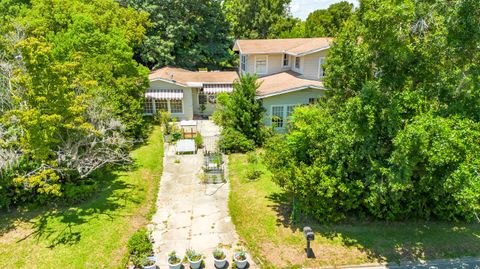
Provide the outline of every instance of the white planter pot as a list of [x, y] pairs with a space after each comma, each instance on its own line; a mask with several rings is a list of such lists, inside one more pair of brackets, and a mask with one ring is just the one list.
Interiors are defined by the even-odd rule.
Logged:
[[201, 259], [198, 261], [196, 261], [194, 262], [189, 259], [188, 260], [190, 264], [190, 267], [193, 269], [199, 269], [201, 265], [202, 261], [202, 259]]
[[238, 260], [237, 257], [237, 253], [235, 253], [234, 256], [234, 260], [236, 264], [237, 268], [241, 269], [246, 268], [247, 264], [247, 260], [249, 259], [246, 259], [242, 261], [243, 260]]
[[215, 267], [221, 269], [225, 267], [227, 260], [226, 258], [222, 260], [217, 260], [214, 256], [213, 260], [214, 258], [214, 263]]
[[[154, 269], [158, 268], [156, 266], [156, 264], [149, 266], [143, 266], [143, 269]], [[156, 258], [153, 256], [149, 256], [151, 257], [147, 257], [147, 259], [156, 263]]]
[[167, 260], [169, 267], [169, 269], [180, 269], [182, 264], [181, 261], [180, 257], [177, 256], [178, 259], [179, 257], [180, 261], [178, 264], [171, 264], [168, 260], [167, 258]]

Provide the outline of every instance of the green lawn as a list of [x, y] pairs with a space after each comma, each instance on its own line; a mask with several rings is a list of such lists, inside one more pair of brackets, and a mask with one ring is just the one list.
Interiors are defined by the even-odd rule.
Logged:
[[[294, 268], [333, 265], [359, 264], [377, 262], [390, 262], [417, 261], [423, 259], [433, 259], [475, 256], [480, 253], [480, 225], [474, 224], [434, 222], [370, 222], [328, 225], [323, 225], [310, 221], [294, 224], [289, 219], [291, 209], [289, 199], [271, 180], [271, 175], [265, 169], [261, 163], [255, 165], [265, 172], [258, 181], [248, 181], [244, 175], [253, 164], [248, 164], [246, 155], [235, 154], [230, 156], [229, 167], [230, 171], [231, 189], [229, 205], [230, 213], [238, 233], [253, 256], [260, 261], [264, 268]], [[306, 244], [304, 239], [302, 230], [304, 226], [310, 226], [314, 229], [316, 238], [312, 245], [316, 258], [307, 260], [304, 250]]]
[[107, 175], [100, 183], [101, 187], [98, 193], [87, 201], [74, 206], [59, 208], [46, 208], [27, 212], [1, 213], [0, 224], [0, 268], [118, 268], [124, 265], [126, 254], [126, 243], [129, 237], [137, 228], [145, 226], [154, 207], [154, 202], [162, 171], [163, 149], [163, 140], [160, 128], [156, 127], [147, 143], [134, 150], [132, 154], [136, 164], [128, 171], [116, 171]]

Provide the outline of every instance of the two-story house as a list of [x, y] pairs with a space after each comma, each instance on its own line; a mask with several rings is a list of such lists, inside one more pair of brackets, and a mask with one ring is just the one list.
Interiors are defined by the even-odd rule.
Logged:
[[233, 48], [238, 53], [240, 60], [238, 72], [194, 72], [178, 68], [166, 67], [153, 71], [150, 75], [150, 87], [146, 93], [145, 113], [152, 114], [159, 110], [166, 110], [179, 119], [192, 119], [196, 116], [210, 116], [215, 109], [216, 97], [217, 93], [233, 91], [233, 82], [240, 76], [247, 73], [259, 75], [260, 86], [257, 92], [257, 98], [261, 99], [266, 110], [265, 124], [281, 128], [285, 127], [287, 119], [292, 112], [295, 106], [315, 103], [324, 93], [322, 79], [325, 74], [322, 64], [325, 63], [332, 38], [303, 38], [299, 39], [237, 40]]

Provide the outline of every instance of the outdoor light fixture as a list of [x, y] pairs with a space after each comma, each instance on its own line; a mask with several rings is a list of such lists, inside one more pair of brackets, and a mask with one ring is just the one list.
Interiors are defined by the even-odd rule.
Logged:
[[307, 243], [306, 251], [307, 255], [307, 258], [313, 258], [315, 257], [312, 250], [310, 246], [310, 241], [313, 241], [315, 237], [314, 234], [314, 233], [311, 228], [307, 226], [303, 228], [304, 235], [306, 239]]

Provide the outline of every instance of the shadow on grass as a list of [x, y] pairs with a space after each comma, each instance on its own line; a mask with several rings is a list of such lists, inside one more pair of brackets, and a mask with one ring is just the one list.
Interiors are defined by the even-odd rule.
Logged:
[[120, 179], [120, 175], [124, 174], [127, 170], [136, 169], [132, 164], [121, 168], [116, 168], [114, 173], [111, 169], [104, 169], [101, 173], [97, 175], [99, 186], [98, 191], [92, 194], [83, 201], [76, 203], [51, 205], [37, 208], [32, 210], [22, 210], [18, 209], [8, 213], [1, 213], [2, 219], [0, 222], [0, 236], [5, 234], [14, 229], [19, 222], [28, 223], [31, 225], [31, 232], [17, 241], [17, 243], [32, 238], [37, 242], [43, 241], [48, 242], [48, 247], [53, 248], [59, 245], [73, 245], [77, 243], [81, 240], [82, 230], [80, 226], [92, 220], [100, 218], [106, 218], [112, 220], [120, 214], [114, 213], [125, 207], [129, 203], [138, 203], [142, 202], [130, 193], [135, 191], [135, 186], [127, 183]]
[[296, 232], [302, 232], [304, 226], [310, 226], [316, 234], [333, 241], [340, 242], [345, 246], [357, 248], [366, 254], [370, 259], [380, 262], [396, 263], [408, 261], [416, 262], [422, 260], [447, 259], [471, 256], [472, 257], [478, 256], [480, 252], [480, 225], [474, 223], [427, 221], [384, 222], [378, 221], [358, 221], [352, 220], [347, 223], [321, 224], [305, 214], [297, 214], [296, 221], [292, 221], [292, 197], [283, 193], [275, 193], [265, 197], [272, 202], [271, 208], [277, 213], [277, 226], [282, 226]]

